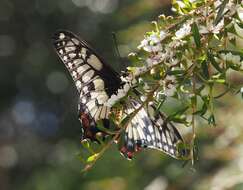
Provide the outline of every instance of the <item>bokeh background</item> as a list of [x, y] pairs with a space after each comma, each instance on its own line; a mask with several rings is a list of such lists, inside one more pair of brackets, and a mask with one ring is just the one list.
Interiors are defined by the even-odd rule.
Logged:
[[[126, 57], [129, 52], [135, 51], [145, 32], [151, 30], [151, 22], [160, 14], [172, 15], [171, 6], [169, 0], [46, 0], [0, 0], [0, 141], [0, 190], [7, 190], [99, 190], [140, 190], [191, 189], [243, 189], [243, 122], [242, 101], [239, 95], [233, 97], [229, 95], [216, 102], [217, 108], [217, 127], [209, 127], [199, 121], [197, 130], [198, 160], [193, 167], [188, 163], [170, 158], [157, 151], [145, 151], [136, 156], [135, 160], [130, 162], [125, 160], [118, 152], [115, 146], [108, 150], [91, 171], [85, 175], [81, 174], [82, 165], [79, 160], [80, 146], [79, 142], [81, 127], [77, 117], [77, 93], [67, 72], [52, 48], [51, 37], [57, 29], [68, 29], [90, 42], [115, 70], [120, 71], [129, 63], [119, 61], [114, 46], [112, 32], [116, 33], [119, 49], [122, 57]], [[166, 109], [171, 110], [176, 109], [173, 100], [166, 104]], [[184, 132], [185, 139], [189, 139], [190, 134]], [[235, 74], [232, 80], [239, 80]], [[179, 128], [182, 132], [187, 130]]]

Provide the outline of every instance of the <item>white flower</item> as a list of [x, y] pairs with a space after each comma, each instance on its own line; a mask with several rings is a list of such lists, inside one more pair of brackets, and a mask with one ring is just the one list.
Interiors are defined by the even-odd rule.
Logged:
[[148, 52], [152, 52], [152, 46], [148, 45], [147, 45], [143, 47], [144, 50]]
[[148, 40], [147, 39], [143, 39], [141, 42], [141, 45], [144, 46], [148, 45]]
[[145, 102], [147, 98], [146, 96], [141, 96], [140, 99], [142, 102]]
[[160, 43], [154, 46], [152, 46], [152, 50], [153, 52], [157, 52], [162, 51], [162, 45]]
[[239, 55], [236, 55], [232, 56], [231, 60], [233, 64], [237, 65], [241, 63], [241, 61], [240, 63], [241, 59]]
[[188, 35], [189, 33], [190, 35], [191, 27], [189, 23], [185, 23], [175, 34], [177, 39], [181, 39]]
[[221, 5], [223, 3], [219, 0], [215, 0], [217, 1], [214, 1], [214, 7], [217, 7]]
[[141, 41], [139, 47], [138, 45], [138, 49], [143, 49], [145, 51], [150, 52], [148, 53], [153, 52], [157, 52], [162, 51], [162, 46], [160, 42], [163, 37], [164, 39], [164, 35], [165, 35], [161, 30], [160, 35], [159, 35], [155, 33], [154, 33], [147, 37], [145, 37], [145, 39]]
[[134, 77], [133, 80], [132, 79], [131, 84], [136, 84], [137, 82], [137, 81]]
[[171, 75], [167, 75], [164, 80], [167, 82], [169, 81], [171, 83], [175, 83], [176, 79], [175, 76]]
[[240, 69], [243, 70], [243, 61], [241, 61], [240, 65], [241, 63], [241, 65]]
[[160, 42], [160, 39], [158, 35], [154, 33], [150, 35], [148, 39], [150, 40], [150, 43], [151, 45], [156, 44]]
[[238, 55], [234, 55], [230, 52], [226, 54], [222, 53], [218, 56], [224, 61], [231, 62], [236, 65], [242, 64], [241, 63], [241, 57]]
[[231, 61], [232, 60], [232, 56], [233, 56], [231, 52], [230, 52], [226, 54], [226, 61]]
[[[145, 66], [141, 66], [143, 67], [135, 67], [133, 73], [134, 76], [138, 76], [147, 71], [149, 69]], [[130, 81], [132, 81], [131, 79]], [[134, 78], [134, 77], [133, 76], [133, 78]]]
[[176, 2], [179, 6], [181, 8], [185, 8], [187, 6], [181, 1], [176, 1]]
[[166, 97], [167, 95], [169, 97], [174, 95], [176, 91], [176, 89], [175, 85], [171, 84], [170, 84], [164, 89], [164, 93]]
[[151, 58], [147, 58], [146, 62], [148, 66], [152, 66], [153, 65], [153, 61], [155, 61]]
[[145, 90], [145, 91], [150, 89], [149, 85], [147, 85], [149, 84], [145, 82], [144, 85], [143, 89]]
[[243, 28], [241, 28], [235, 21], [234, 26], [235, 30], [238, 36], [242, 38], [243, 38]]
[[172, 59], [171, 62], [172, 67], [173, 66], [178, 64], [179, 62], [179, 60], [177, 59]]
[[221, 31], [220, 30], [224, 27], [224, 19], [220, 19], [222, 20], [215, 26], [213, 26], [211, 30], [212, 30], [212, 33], [217, 34]]
[[224, 19], [220, 19], [222, 20], [215, 26], [213, 22], [213, 20], [209, 21], [207, 25], [208, 26], [199, 25], [199, 33], [204, 34], [211, 33], [218, 34], [220, 31], [224, 26]]
[[155, 92], [153, 96], [155, 98], [158, 100], [160, 100], [166, 95], [162, 92], [164, 91], [157, 91], [159, 92]]
[[140, 43], [140, 45], [136, 48], [140, 49], [148, 45], [148, 40], [147, 39], [143, 39]]
[[160, 41], [164, 39], [167, 35], [164, 31], [161, 30], [159, 35], [160, 39]]
[[187, 43], [186, 41], [179, 39], [174, 39], [173, 41], [168, 44], [168, 46], [174, 49], [175, 48], [182, 46]]
[[148, 68], [149, 67], [150, 67], [159, 63], [162, 61], [161, 58], [162, 57], [153, 56], [155, 57], [149, 58], [146, 60]]
[[209, 31], [207, 27], [203, 25], [199, 25], [199, 33], [204, 34], [209, 33]]
[[226, 58], [226, 54], [222, 53], [218, 56], [224, 61], [228, 60]]
[[160, 60], [161, 61], [165, 60], [167, 56], [167, 53], [158, 52], [158, 53], [159, 54], [155, 55], [155, 58]]
[[229, 40], [235, 40], [236, 38], [235, 34], [229, 32], [227, 33], [228, 39]]

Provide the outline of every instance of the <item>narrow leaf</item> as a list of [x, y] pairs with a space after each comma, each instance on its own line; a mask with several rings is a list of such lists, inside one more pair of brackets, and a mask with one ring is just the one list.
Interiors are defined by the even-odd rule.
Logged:
[[215, 82], [223, 84], [225, 84], [226, 80], [225, 82], [225, 79], [216, 79]]
[[214, 25], [217, 25], [219, 23], [223, 16], [223, 12], [225, 8], [225, 7], [229, 0], [224, 0], [220, 6], [218, 13], [214, 22]]
[[209, 74], [207, 62], [205, 59], [201, 64], [202, 66], [203, 76], [207, 79], [209, 79]]
[[205, 87], [205, 85], [203, 84], [198, 88], [197, 88], [195, 93], [196, 93], [198, 96], [201, 92]]
[[208, 124], [211, 125], [216, 126], [215, 118], [213, 114], [209, 116], [208, 120]]
[[171, 70], [166, 73], [169, 75], [178, 75], [183, 74], [186, 72], [183, 70]]
[[183, 108], [174, 113], [167, 117], [168, 120], [173, 120], [173, 118], [175, 118], [178, 114], [179, 116], [183, 114], [188, 110], [189, 106], [187, 106]]
[[219, 66], [218, 64], [215, 60], [213, 55], [209, 52], [208, 53], [208, 58], [210, 62], [216, 70], [220, 72], [221, 74], [223, 71]]
[[113, 131], [104, 127], [103, 124], [103, 122], [102, 121], [98, 121], [96, 127], [97, 125], [97, 128], [101, 130], [101, 131], [111, 135], [116, 134], [116, 131], [115, 130]]
[[192, 26], [192, 31], [195, 43], [197, 48], [200, 48], [201, 46], [200, 35], [198, 27], [196, 23], [194, 22]]

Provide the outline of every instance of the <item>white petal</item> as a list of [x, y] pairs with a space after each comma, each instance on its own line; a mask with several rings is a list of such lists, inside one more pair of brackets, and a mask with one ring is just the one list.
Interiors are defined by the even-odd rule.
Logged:
[[243, 7], [239, 6], [237, 10], [238, 15], [242, 23], [243, 21]]
[[239, 36], [242, 38], [243, 38], [243, 28], [242, 28], [236, 23], [234, 23], [234, 27], [237, 34]]

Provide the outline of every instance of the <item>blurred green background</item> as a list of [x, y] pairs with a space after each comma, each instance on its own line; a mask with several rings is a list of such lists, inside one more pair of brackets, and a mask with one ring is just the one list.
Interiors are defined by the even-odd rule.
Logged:
[[[111, 33], [116, 32], [121, 55], [125, 58], [129, 52], [135, 51], [145, 32], [152, 29], [150, 22], [160, 14], [172, 15], [170, 1], [160, 0], [70, 0], [0, 0], [0, 107], [0, 190], [132, 190], [199, 189], [243, 189], [243, 130], [242, 103], [240, 96], [226, 97], [217, 102], [217, 127], [208, 127], [199, 121], [197, 131], [198, 156], [198, 160], [193, 169], [188, 162], [184, 167], [184, 162], [170, 158], [157, 151], [147, 150], [137, 155], [133, 162], [126, 161], [118, 152], [116, 145], [107, 151], [90, 172], [85, 175], [81, 175], [82, 166], [78, 158], [81, 147], [79, 143], [81, 125], [77, 119], [77, 93], [68, 73], [52, 48], [51, 37], [57, 29], [68, 29], [90, 42], [115, 70], [119, 71], [129, 64], [125, 61], [122, 65], [117, 57]], [[190, 130], [183, 127], [178, 127], [187, 141], [190, 139]], [[168, 109], [174, 106], [172, 101], [167, 104]]]

